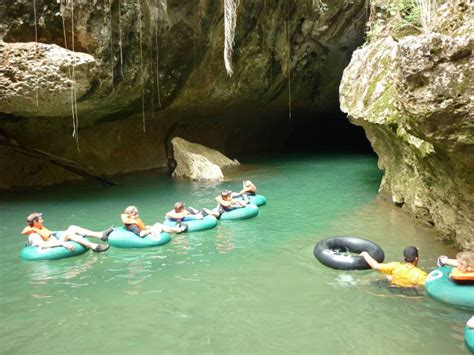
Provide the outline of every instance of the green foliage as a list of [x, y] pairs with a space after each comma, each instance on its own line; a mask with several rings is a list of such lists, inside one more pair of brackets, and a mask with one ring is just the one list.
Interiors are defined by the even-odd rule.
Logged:
[[420, 9], [417, 4], [416, 0], [371, 0], [370, 5], [370, 16], [366, 32], [367, 40], [370, 41], [389, 35], [397, 38], [412, 34], [416, 34], [421, 32], [420, 28], [421, 24], [420, 19]]

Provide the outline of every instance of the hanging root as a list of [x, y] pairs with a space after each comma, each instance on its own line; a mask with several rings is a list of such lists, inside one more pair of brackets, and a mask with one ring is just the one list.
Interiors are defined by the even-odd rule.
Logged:
[[237, 9], [239, 5], [239, 0], [224, 0], [224, 30], [225, 34], [224, 49], [224, 60], [225, 66], [228, 76], [232, 76], [233, 72], [232, 63], [232, 57], [236, 24], [237, 16]]
[[121, 4], [120, 0], [118, 0], [118, 13], [119, 31], [119, 39], [120, 57], [121, 75], [123, 80], [124, 75], [123, 74], [123, 60], [122, 41], [121, 20]]
[[113, 35], [112, 16], [112, 8], [113, 0], [109, 0], [109, 15], [110, 35], [110, 47], [111, 59], [110, 57], [111, 63], [111, 74], [112, 86], [112, 90], [114, 90], [114, 59], [113, 40]]
[[197, 62], [197, 58], [196, 39], [196, 17], [195, 0], [192, 1], [193, 13], [193, 46], [194, 64], [194, 68], [196, 71]]
[[[80, 153], [79, 142], [79, 138], [78, 131], [79, 121], [77, 109], [77, 92], [76, 87], [75, 70], [75, 66], [76, 65], [72, 64], [72, 98], [74, 115], [73, 116], [73, 132], [72, 136], [76, 139], [76, 148]], [[74, 53], [75, 49], [75, 45], [74, 18], [74, 0], [71, 0], [71, 49]]]
[[141, 4], [140, 0], [138, 2], [138, 7], [139, 29], [140, 58], [141, 80], [141, 84], [142, 108], [142, 119], [143, 131], [146, 132], [145, 106], [144, 95], [144, 85], [143, 64], [143, 43], [142, 22], [142, 13]]
[[[68, 68], [68, 77], [71, 83], [70, 98], [72, 119], [73, 131], [72, 135], [75, 139], [76, 143], [76, 149], [80, 152], [79, 142], [78, 135], [78, 123], [79, 125], [77, 110], [76, 94], [75, 77], [74, 64], [71, 64]], [[60, 14], [62, 19], [64, 42], [64, 47], [67, 51], [68, 47], [64, 12], [68, 4], [68, 0], [64, 0], [64, 5], [62, 0], [60, 2]], [[71, 0], [71, 4], [72, 42], [72, 51], [74, 51], [74, 23], [73, 16], [74, 12], [73, 7], [73, 3]]]
[[156, 53], [156, 79], [157, 91], [158, 101], [158, 105], [161, 109], [160, 87], [159, 80], [159, 51], [158, 32], [158, 21], [155, 28]]
[[292, 117], [291, 96], [291, 54], [290, 37], [289, 16], [289, 6], [287, 2], [287, 18], [286, 25], [288, 53], [287, 65], [288, 87], [288, 96], [289, 120], [291, 123]]
[[[34, 19], [35, 35], [35, 65], [37, 65], [38, 61], [38, 40], [37, 21], [36, 4], [36, 0], [33, 0]], [[36, 96], [36, 105], [38, 108], [39, 104], [39, 92], [38, 73], [36, 76], [35, 86]]]

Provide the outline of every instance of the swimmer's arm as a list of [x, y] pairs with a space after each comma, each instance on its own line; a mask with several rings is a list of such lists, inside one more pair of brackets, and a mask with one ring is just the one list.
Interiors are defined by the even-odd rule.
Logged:
[[167, 212], [165, 216], [166, 218], [171, 219], [176, 219], [178, 218], [176, 212], [172, 210], [172, 211]]
[[447, 265], [455, 267], [458, 267], [459, 265], [457, 260], [455, 259], [450, 259], [446, 257], [441, 259], [443, 265]]
[[46, 241], [43, 240], [39, 242], [38, 243], [37, 245], [42, 248], [49, 248], [60, 247], [65, 246], [65, 242], [57, 240], [58, 239], [52, 238], [50, 240]]
[[221, 205], [225, 207], [230, 207], [232, 203], [232, 201], [228, 201], [224, 200], [220, 197], [216, 197], [216, 201]]
[[382, 264], [377, 262], [377, 261], [370, 256], [366, 251], [364, 251], [360, 253], [360, 256], [362, 256], [372, 269], [379, 270], [383, 269], [382, 268]]

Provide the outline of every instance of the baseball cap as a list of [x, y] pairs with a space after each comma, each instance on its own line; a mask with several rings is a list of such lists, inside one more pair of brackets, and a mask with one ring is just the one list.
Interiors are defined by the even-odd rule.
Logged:
[[35, 219], [42, 217], [43, 213], [35, 212], [28, 215], [27, 219], [27, 223], [31, 223], [34, 222]]

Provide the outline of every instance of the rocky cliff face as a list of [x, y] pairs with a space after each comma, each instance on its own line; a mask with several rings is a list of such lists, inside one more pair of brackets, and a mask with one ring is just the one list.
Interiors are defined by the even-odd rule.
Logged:
[[356, 51], [344, 72], [340, 88], [341, 109], [347, 112], [352, 122], [363, 127], [379, 159], [379, 167], [385, 172], [379, 191], [396, 204], [405, 208], [417, 218], [435, 227], [442, 238], [456, 241], [465, 249], [474, 249], [474, 140], [473, 99], [474, 95], [473, 76], [473, 4], [468, 1], [457, 0], [445, 4], [438, 10], [432, 33], [404, 37], [396, 40], [391, 37], [379, 39]]
[[[340, 78], [353, 50], [362, 43], [366, 12], [364, 0], [306, 1], [265, 0], [256, 2], [241, 2], [238, 11], [234, 57], [234, 76], [227, 77], [223, 62], [223, 8], [220, 0], [76, 0], [44, 1], [8, 0], [0, 3], [0, 134], [0, 163], [7, 173], [0, 176], [0, 187], [35, 185], [59, 182], [74, 177], [62, 169], [11, 149], [12, 143], [73, 160], [100, 175], [166, 166], [168, 142], [175, 134], [229, 153], [260, 150], [262, 142], [277, 149], [288, 133], [288, 109], [290, 96], [292, 109], [316, 112], [330, 112], [338, 109], [337, 91]], [[78, 132], [78, 143], [71, 135]]]

